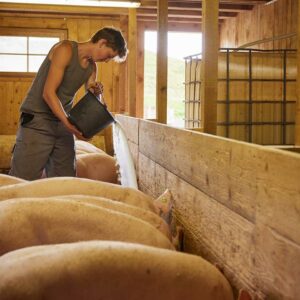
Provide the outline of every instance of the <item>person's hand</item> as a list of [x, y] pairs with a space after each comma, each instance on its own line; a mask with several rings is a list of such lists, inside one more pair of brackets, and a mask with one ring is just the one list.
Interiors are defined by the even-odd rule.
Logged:
[[90, 139], [85, 138], [81, 132], [72, 124], [70, 123], [68, 119], [66, 119], [66, 121], [64, 123], [65, 127], [73, 134], [75, 135], [77, 139], [87, 141]]
[[88, 89], [96, 96], [98, 97], [101, 94], [103, 94], [103, 86], [101, 82], [94, 82], [90, 84], [89, 85]]

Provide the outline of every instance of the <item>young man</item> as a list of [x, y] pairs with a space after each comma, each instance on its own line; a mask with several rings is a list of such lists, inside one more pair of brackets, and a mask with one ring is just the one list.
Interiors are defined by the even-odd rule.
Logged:
[[82, 43], [71, 41], [62, 41], [52, 47], [40, 68], [26, 97], [21, 106], [21, 113], [20, 122], [13, 154], [10, 175], [29, 180], [40, 179], [44, 168], [48, 177], [63, 176], [76, 176], [75, 163], [74, 134], [79, 140], [83, 138], [82, 134], [68, 121], [67, 114], [71, 109], [74, 96], [83, 83], [87, 89], [91, 88], [96, 96], [103, 92], [102, 84], [96, 81], [96, 62], [107, 62], [111, 60], [119, 62], [125, 60], [127, 55], [127, 48], [126, 43], [120, 31], [114, 28], [104, 27], [94, 34], [89, 41]]

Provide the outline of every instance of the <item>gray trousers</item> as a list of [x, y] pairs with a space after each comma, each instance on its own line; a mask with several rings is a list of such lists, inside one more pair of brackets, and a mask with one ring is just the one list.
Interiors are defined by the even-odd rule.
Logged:
[[51, 119], [44, 115], [35, 114], [32, 120], [24, 122], [19, 126], [16, 139], [16, 143], [13, 152], [10, 175], [29, 180], [33, 180], [41, 178], [44, 169], [47, 177], [66, 176], [76, 176], [75, 159], [75, 150], [74, 137], [64, 126], [60, 121]]

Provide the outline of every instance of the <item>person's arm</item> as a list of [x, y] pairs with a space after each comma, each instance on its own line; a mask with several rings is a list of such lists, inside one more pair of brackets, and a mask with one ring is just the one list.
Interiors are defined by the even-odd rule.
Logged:
[[62, 43], [54, 47], [49, 55], [49, 59], [51, 60], [51, 64], [49, 70], [46, 80], [43, 93], [43, 98], [50, 108], [55, 116], [65, 125], [67, 129], [78, 137], [78, 138], [82, 138], [82, 135], [80, 131], [68, 121], [66, 113], [56, 93], [57, 90], [62, 81], [66, 67], [67, 67], [71, 59], [72, 55], [72, 48], [70, 43], [66, 42], [62, 42]]

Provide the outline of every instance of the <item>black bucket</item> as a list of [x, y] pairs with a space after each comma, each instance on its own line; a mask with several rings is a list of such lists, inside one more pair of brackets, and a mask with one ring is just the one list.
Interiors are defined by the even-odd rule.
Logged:
[[115, 122], [114, 118], [111, 114], [107, 109], [94, 94], [88, 91], [81, 99], [71, 110], [68, 116], [68, 120], [82, 133], [85, 138], [90, 138], [100, 131], [108, 126], [113, 122]]

